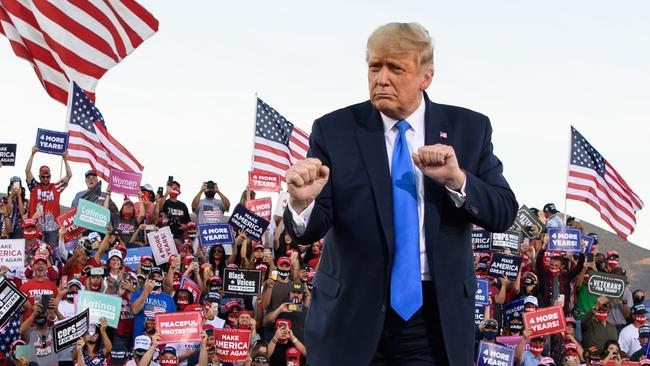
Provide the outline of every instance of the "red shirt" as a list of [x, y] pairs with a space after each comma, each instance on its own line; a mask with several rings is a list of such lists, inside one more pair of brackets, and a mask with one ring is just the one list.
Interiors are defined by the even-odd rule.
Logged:
[[[41, 295], [51, 295], [54, 299], [58, 294], [58, 290], [56, 284], [48, 279], [46, 279], [39, 281], [35, 278], [33, 278], [23, 284], [19, 289], [28, 296], [28, 300], [33, 306], [35, 302], [35, 298], [40, 298]], [[23, 320], [30, 316], [32, 312], [30, 311], [26, 311]]]
[[37, 184], [34, 180], [30, 185], [30, 195], [28, 216], [32, 217], [36, 211], [36, 208], [39, 203], [43, 205], [43, 213], [51, 213], [55, 218], [60, 215], [60, 193], [65, 189], [67, 184], [63, 180], [59, 180], [58, 182], [45, 185], [39, 183]]

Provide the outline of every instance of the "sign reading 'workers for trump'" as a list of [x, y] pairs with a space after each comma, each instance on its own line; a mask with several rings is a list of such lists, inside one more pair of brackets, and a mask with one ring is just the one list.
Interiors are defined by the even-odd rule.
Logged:
[[493, 277], [500, 278], [505, 275], [511, 280], [515, 279], [518, 275], [519, 269], [521, 262], [521, 257], [517, 256], [512, 256], [500, 253], [494, 253], [492, 257], [492, 261], [488, 270], [488, 274]]
[[612, 274], [590, 270], [588, 282], [588, 292], [594, 295], [605, 296], [611, 298], [615, 298], [619, 299], [623, 297], [625, 288], [626, 276]]
[[89, 321], [89, 308], [77, 315], [54, 324], [53, 329], [53, 335], [54, 333], [53, 342], [55, 353], [59, 353], [62, 350], [76, 344], [77, 340], [84, 336], [88, 329]]
[[232, 230], [230, 225], [222, 223], [217, 223], [213, 224], [199, 224], [197, 228], [197, 232], [199, 233], [199, 242], [202, 246], [207, 247], [219, 244], [233, 244], [233, 239]]
[[107, 233], [107, 227], [110, 220], [110, 213], [109, 209], [89, 201], [80, 198], [76, 213], [72, 222], [77, 226], [85, 228], [89, 230], [103, 233]]
[[170, 255], [179, 255], [170, 228], [167, 226], [156, 231], [148, 232], [147, 238], [153, 254], [156, 264], [160, 265], [164, 263], [168, 263]]
[[252, 191], [256, 191], [277, 192], [280, 190], [280, 176], [272, 173], [260, 172], [249, 172], [249, 182], [248, 189]]
[[141, 174], [133, 172], [128, 172], [115, 169], [110, 169], [109, 187], [112, 193], [120, 193], [128, 196], [132, 196], [137, 197], [140, 191]]
[[48, 130], [39, 128], [37, 132], [36, 141], [36, 146], [40, 152], [46, 153], [50, 154], [61, 155], [67, 150], [68, 140], [68, 132], [61, 132]]
[[581, 233], [579, 229], [563, 228], [548, 228], [548, 250], [553, 251], [572, 252], [581, 253]]
[[489, 232], [478, 227], [472, 229], [471, 233], [472, 243], [473, 250], [479, 252], [486, 251], [490, 251], [491, 235]]
[[260, 241], [270, 222], [262, 218], [245, 208], [239, 203], [235, 208], [228, 222], [236, 230], [244, 230], [244, 231], [248, 237], [254, 240]]
[[189, 312], [159, 313], [155, 313], [155, 321], [157, 332], [159, 336], [159, 343], [163, 344], [176, 343], [183, 343], [200, 342], [201, 338], [202, 322], [202, 313], [198, 311], [191, 311]]
[[479, 347], [476, 363], [477, 366], [512, 366], [514, 362], [515, 350], [509, 348], [495, 343], [489, 343], [481, 341]]
[[152, 251], [150, 247], [139, 247], [137, 248], [128, 248], [126, 256], [124, 259], [124, 265], [130, 268], [135, 271], [139, 266], [141, 257], [146, 256], [152, 256]]
[[74, 219], [76, 215], [77, 210], [76, 206], [63, 214], [56, 218], [58, 225], [66, 230], [64, 234], [64, 242], [70, 242], [77, 238], [77, 237], [86, 230], [82, 227], [78, 227], [74, 222]]
[[550, 307], [542, 308], [535, 311], [523, 313], [524, 324], [525, 328], [532, 331], [530, 338], [560, 333], [565, 331], [566, 327], [565, 319], [562, 307], [558, 305]]
[[230, 268], [224, 268], [223, 292], [238, 295], [249, 295], [253, 296], [259, 294], [261, 283], [261, 270]]
[[250, 330], [232, 329], [214, 329], [215, 340], [215, 344], [217, 351], [217, 355], [220, 361], [227, 362], [241, 362], [246, 361], [248, 354], [250, 338]]
[[0, 161], [1, 165], [6, 166], [15, 166], [16, 153], [17, 145], [15, 144], [0, 144]]
[[519, 246], [521, 239], [521, 232], [513, 230], [509, 230], [503, 233], [493, 233], [492, 236], [490, 247], [491, 250], [505, 251], [508, 250], [513, 254], [519, 254]]

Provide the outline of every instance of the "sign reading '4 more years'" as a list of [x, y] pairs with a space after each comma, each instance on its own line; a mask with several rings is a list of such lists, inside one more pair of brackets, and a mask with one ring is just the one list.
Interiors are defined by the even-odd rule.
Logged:
[[221, 223], [216, 223], [214, 224], [199, 224], [197, 228], [197, 232], [199, 233], [199, 242], [202, 246], [207, 247], [219, 244], [233, 244], [233, 236], [231, 227], [227, 224]]
[[154, 259], [157, 265], [160, 265], [164, 263], [168, 263], [171, 255], [178, 255], [178, 253], [174, 239], [172, 234], [170, 228], [167, 226], [155, 231], [150, 232], [146, 235], [151, 248]]
[[582, 251], [581, 246], [581, 233], [579, 229], [563, 228], [548, 228], [548, 234], [549, 238], [548, 243], [548, 250], [552, 251], [573, 252], [578, 253]]
[[535, 311], [523, 313], [524, 327], [532, 331], [531, 338], [564, 332], [566, 328], [566, 324], [562, 306], [557, 305], [551, 307], [541, 308]]
[[249, 172], [249, 184], [248, 189], [253, 191], [257, 191], [278, 192], [280, 189], [280, 176], [276, 174], [271, 173], [259, 172]]
[[64, 236], [64, 242], [70, 242], [74, 240], [81, 234], [85, 231], [85, 229], [74, 224], [74, 217], [76, 216], [77, 208], [75, 207], [56, 218], [57, 223], [60, 227], [66, 229]]
[[594, 295], [596, 295], [619, 299], [623, 297], [625, 289], [626, 276], [617, 275], [608, 273], [598, 272], [592, 270], [589, 272], [588, 287], [588, 292]]
[[514, 363], [515, 350], [493, 343], [489, 343], [481, 341], [479, 347], [476, 363], [477, 366], [512, 366]]
[[48, 130], [39, 128], [37, 132], [36, 143], [39, 152], [58, 155], [62, 155], [67, 149], [68, 143], [68, 132], [61, 132]]

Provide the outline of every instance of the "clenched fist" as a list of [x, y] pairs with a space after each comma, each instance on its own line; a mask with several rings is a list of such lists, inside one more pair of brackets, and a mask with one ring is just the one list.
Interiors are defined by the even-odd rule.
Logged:
[[329, 168], [323, 165], [319, 159], [315, 158], [309, 158], [299, 161], [295, 164], [287, 171], [285, 176], [288, 187], [288, 192], [290, 195], [290, 201], [291, 207], [300, 213], [315, 199], [322, 190], [324, 186], [327, 182], [329, 177]]
[[418, 149], [417, 153], [412, 153], [412, 158], [415, 165], [428, 177], [444, 185], [450, 189], [455, 190], [461, 189], [466, 178], [465, 173], [460, 169], [453, 146], [440, 144], [423, 146]]

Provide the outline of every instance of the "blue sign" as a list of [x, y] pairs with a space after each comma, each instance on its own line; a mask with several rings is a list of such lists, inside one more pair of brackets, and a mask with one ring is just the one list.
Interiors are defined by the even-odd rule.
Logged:
[[471, 232], [472, 243], [474, 251], [478, 252], [485, 251], [489, 251], [490, 249], [491, 238], [491, 234], [485, 230], [481, 229], [473, 229]]
[[229, 224], [223, 223], [214, 223], [212, 224], [200, 224], [197, 228], [197, 232], [199, 236], [199, 243], [203, 246], [211, 246], [219, 244], [233, 244], [233, 237], [231, 228]]
[[479, 347], [476, 363], [477, 366], [512, 366], [514, 363], [515, 350], [493, 343], [489, 343], [481, 341]]
[[477, 278], [477, 290], [475, 294], [475, 305], [489, 305], [490, 294], [489, 289], [489, 283], [487, 279]]
[[[140, 258], [143, 256], [152, 256], [152, 251], [150, 247], [140, 247], [136, 248], [128, 248], [127, 251], [126, 257], [124, 260], [124, 265], [135, 271], [140, 264]], [[108, 251], [102, 257], [100, 261], [101, 264], [105, 266], [108, 261]]]
[[67, 149], [68, 143], [68, 132], [61, 132], [48, 130], [39, 128], [37, 132], [36, 143], [39, 152], [58, 155], [62, 155]]
[[485, 306], [477, 305], [475, 305], [475, 323], [478, 327], [485, 319]]
[[514, 313], [518, 313], [523, 314], [524, 306], [524, 297], [514, 300], [503, 305], [503, 319], [504, 319], [503, 323], [506, 324], [513, 315]]
[[261, 241], [261, 239], [270, 222], [257, 215], [251, 211], [246, 209], [242, 204], [238, 204], [235, 208], [228, 222], [235, 230], [244, 230], [249, 239], [250, 238], [257, 241]]
[[0, 144], [0, 162], [4, 166], [15, 166], [15, 162], [17, 145], [15, 144]]
[[548, 234], [549, 238], [548, 243], [548, 250], [551, 251], [572, 252], [581, 253], [581, 233], [579, 229], [563, 228], [548, 228]]
[[582, 243], [585, 244], [585, 249], [584, 254], [587, 255], [591, 253], [593, 244], [594, 244], [595, 239], [592, 237], [588, 235], [583, 235], [582, 238]]

